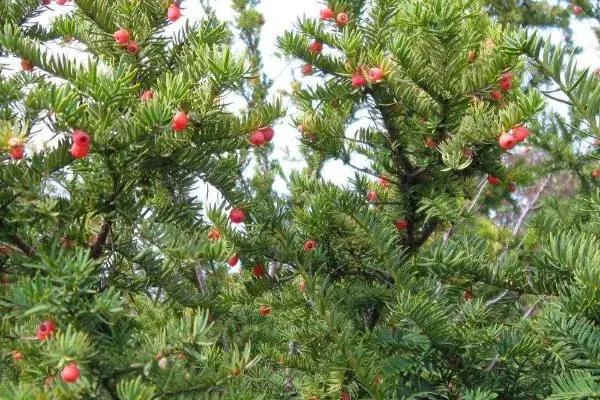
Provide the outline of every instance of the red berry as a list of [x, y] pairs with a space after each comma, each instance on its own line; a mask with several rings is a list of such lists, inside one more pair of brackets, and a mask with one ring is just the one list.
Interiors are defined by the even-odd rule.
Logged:
[[134, 55], [138, 53], [140, 49], [139, 45], [134, 41], [132, 41], [127, 44], [126, 51], [130, 54]]
[[250, 144], [253, 146], [257, 147], [265, 145], [267, 142], [263, 132], [260, 130], [256, 130], [250, 135], [249, 140]]
[[581, 6], [577, 5], [573, 4], [575, 5], [572, 5], [572, 9], [575, 15], [578, 16], [582, 14], [583, 12], [583, 8]]
[[428, 137], [425, 142], [425, 146], [429, 148], [436, 149], [438, 145], [437, 141], [433, 140], [433, 139]]
[[153, 97], [153, 92], [150, 90], [148, 90], [144, 92], [143, 93], [140, 97], [140, 99], [141, 101], [146, 102], [152, 99]]
[[33, 71], [34, 67], [30, 60], [24, 59], [22, 59], [20, 63], [21, 65], [22, 70], [27, 71]]
[[78, 159], [85, 158], [89, 153], [89, 146], [79, 146], [75, 144], [73, 144], [70, 150], [70, 152], [73, 158]]
[[323, 48], [323, 44], [320, 42], [316, 40], [314, 40], [309, 46], [309, 50], [314, 53], [319, 53], [321, 52]]
[[499, 82], [499, 86], [505, 91], [509, 91], [512, 87], [512, 74], [510, 73], [505, 73], [501, 78]]
[[216, 228], [215, 229], [214, 227], [209, 230], [208, 235], [209, 239], [215, 241], [213, 240], [218, 240], [221, 236], [221, 235], [220, 231]]
[[44, 5], [48, 5], [51, 4], [51, 0], [42, 0], [42, 4]]
[[307, 240], [304, 245], [304, 250], [308, 252], [312, 252], [312, 251], [316, 250], [317, 244], [318, 243], [314, 240], [310, 239], [311, 240]]
[[509, 150], [515, 147], [518, 143], [517, 139], [512, 135], [510, 134], [504, 133], [499, 137], [498, 141], [501, 148], [505, 150]]
[[492, 185], [498, 185], [500, 183], [500, 179], [494, 176], [489, 175], [487, 178], [488, 183]]
[[596, 178], [600, 177], [600, 170], [596, 169], [594, 169], [592, 173], [592, 175], [595, 179]]
[[407, 220], [401, 219], [403, 220], [397, 220], [394, 224], [397, 230], [402, 231], [400, 230], [405, 230], [408, 226], [409, 224]]
[[120, 29], [113, 33], [113, 37], [116, 43], [120, 45], [125, 45], [129, 42], [130, 36], [129, 32], [124, 29]]
[[512, 134], [518, 142], [523, 142], [529, 135], [529, 129], [524, 126], [520, 126], [518, 127], [517, 127], [512, 130]]
[[301, 292], [305, 292], [306, 288], [306, 283], [303, 279], [300, 283], [299, 281], [299, 289]]
[[491, 100], [497, 101], [503, 98], [503, 97], [502, 93], [499, 90], [495, 90], [490, 93]]
[[353, 75], [352, 80], [352, 86], [356, 88], [365, 86], [368, 83], [367, 80], [362, 72], [358, 71]]
[[379, 184], [384, 187], [389, 189], [390, 183], [386, 177], [380, 177], [379, 180]]
[[511, 182], [511, 183], [508, 184], [508, 188], [507, 186], [509, 192], [514, 193], [518, 190], [516, 189], [518, 189], [516, 184]]
[[340, 396], [340, 400], [351, 400], [350, 395], [348, 393], [344, 392], [342, 392]]
[[271, 308], [267, 306], [263, 305], [262, 304], [259, 308], [259, 312], [262, 317], [269, 315], [271, 312]]
[[369, 74], [371, 81], [376, 83], [380, 81], [384, 78], [384, 73], [382, 69], [377, 67], [374, 67], [369, 70]]
[[84, 131], [78, 129], [74, 129], [73, 132], [72, 138], [73, 140], [73, 144], [78, 146], [89, 147], [90, 145], [90, 137], [88, 133]]
[[56, 0], [56, 2], [58, 5], [62, 5], [66, 4], [67, 0]]
[[369, 191], [367, 194], [368, 199], [370, 202], [374, 202], [377, 201], [377, 193], [374, 191]]
[[233, 267], [238, 264], [239, 259], [239, 255], [237, 254], [235, 254], [229, 258], [227, 262], [227, 263], [229, 267]]
[[338, 24], [338, 25], [343, 26], [347, 24], [349, 20], [349, 18], [347, 14], [342, 12], [338, 14], [336, 20]]
[[468, 158], [472, 158], [473, 156], [473, 151], [470, 149], [464, 149], [462, 152], [463, 156], [467, 157]]
[[178, 111], [175, 115], [172, 120], [172, 124], [171, 124], [173, 131], [178, 132], [179, 132], [187, 128], [188, 124], [188, 117], [186, 113], [182, 111]]
[[15, 147], [11, 147], [9, 153], [11, 158], [15, 160], [21, 160], [24, 156], [24, 147], [22, 146], [13, 146]]
[[311, 75], [313, 74], [314, 70], [313, 71], [313, 66], [310, 64], [306, 64], [302, 66], [301, 69], [302, 74], [306, 76]]
[[181, 16], [181, 10], [179, 6], [174, 4], [173, 4], [169, 6], [167, 14], [167, 17], [169, 21], [174, 22], [178, 20]]
[[471, 301], [474, 297], [472, 293], [469, 289], [468, 289], [464, 291], [463, 296], [464, 300], [468, 302], [469, 301]]
[[327, 8], [320, 10], [320, 18], [323, 20], [329, 20], [333, 18], [334, 16], [334, 11], [328, 8]]
[[76, 363], [70, 363], [62, 370], [61, 375], [61, 379], [66, 383], [74, 383], [78, 381], [80, 376], [80, 371]]
[[19, 362], [19, 361], [23, 360], [23, 354], [20, 352], [16, 351], [12, 351], [12, 355], [13, 359], [15, 362]]
[[56, 327], [53, 321], [48, 320], [43, 322], [38, 326], [36, 336], [39, 341], [44, 341], [53, 334], [56, 329]]
[[261, 277], [266, 273], [262, 264], [256, 264], [252, 269], [252, 275], [254, 275], [256, 277]]
[[232, 223], [240, 223], [244, 222], [245, 218], [245, 214], [243, 210], [239, 208], [234, 208], [230, 211], [229, 218]]
[[472, 63], [473, 62], [476, 60], [477, 56], [476, 52], [472, 51], [469, 51], [467, 57], [468, 62]]
[[259, 130], [263, 135], [265, 141], [267, 142], [271, 142], [274, 136], [274, 130], [270, 127], [260, 128]]

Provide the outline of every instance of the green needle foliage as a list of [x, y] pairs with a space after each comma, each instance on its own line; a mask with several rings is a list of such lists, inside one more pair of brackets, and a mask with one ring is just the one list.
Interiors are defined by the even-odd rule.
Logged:
[[[578, 67], [569, 51], [518, 25], [564, 25], [569, 9], [541, 2], [493, 2], [465, 0], [332, 0], [323, 5], [334, 11], [331, 20], [302, 18], [276, 42], [293, 63], [313, 66], [313, 77], [291, 84], [292, 122], [298, 128], [305, 167], [284, 177], [288, 192], [276, 193], [271, 185], [281, 166], [269, 157], [272, 145], [252, 148], [248, 135], [286, 116], [282, 101], [268, 99], [269, 80], [261, 70], [264, 61], [258, 49], [260, 28], [264, 21], [255, 1], [234, 1], [236, 33], [249, 50], [242, 54], [231, 50], [235, 36], [204, 1], [205, 19], [182, 26], [172, 37], [166, 36], [168, 1], [75, 0], [71, 11], [40, 26], [32, 22], [44, 9], [37, 1], [0, 0], [0, 53], [22, 59], [23, 71], [2, 70], [0, 85], [0, 399], [471, 399], [579, 399], [600, 397], [600, 240], [600, 193], [594, 173], [598, 150], [588, 142], [599, 138], [600, 88], [598, 74]], [[542, 159], [532, 166], [518, 157], [523, 145], [508, 153], [498, 145], [499, 136], [524, 125], [532, 132], [526, 141]], [[77, 129], [90, 133], [90, 154], [77, 159], [69, 152]], [[356, 172], [346, 185], [335, 185], [323, 177], [334, 165]], [[514, 183], [536, 186], [533, 197], [519, 210], [519, 194], [510, 194]], [[561, 178], [574, 182], [568, 194], [546, 195], [546, 188]], [[116, 44], [112, 34], [125, 28], [140, 49]], [[509, 202], [520, 214], [519, 220], [495, 224]], [[569, 107], [568, 115], [551, 114], [546, 105], [558, 98]], [[214, 204], [198, 198], [198, 186], [207, 184], [218, 197]], [[226, 216], [233, 206], [245, 211], [244, 224], [235, 224]], [[186, 128], [175, 132], [171, 122], [178, 111], [189, 118]], [[579, 2], [582, 18], [598, 12], [598, 4]], [[61, 374], [72, 362], [80, 372], [74, 383]], [[230, 101], [243, 98], [246, 106], [233, 113]], [[77, 57], [54, 48], [78, 47]], [[253, 174], [246, 170], [253, 159], [258, 161]], [[25, 148], [23, 160], [14, 151]]]

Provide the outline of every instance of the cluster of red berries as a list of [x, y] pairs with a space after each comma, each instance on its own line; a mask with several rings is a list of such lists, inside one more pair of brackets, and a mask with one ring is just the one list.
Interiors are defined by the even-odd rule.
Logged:
[[126, 46], [126, 51], [131, 54], [137, 54], [140, 49], [138, 43], [130, 39], [130, 33], [125, 29], [122, 28], [113, 33], [113, 38], [118, 45]]
[[[56, 326], [54, 322], [50, 320], [46, 320], [39, 325], [37, 329], [36, 336], [39, 341], [44, 341], [50, 338], [54, 334], [56, 330]], [[69, 363], [61, 372], [61, 379], [66, 383], [74, 383], [78, 381], [80, 376], [80, 372], [77, 364], [73, 363]], [[22, 359], [22, 354], [18, 352], [13, 352], [13, 358], [17, 361]]]
[[[498, 82], [499, 88], [506, 92], [510, 91], [512, 87], [512, 80], [513, 76], [510, 72], [506, 72], [508, 73], [503, 74]], [[503, 97], [503, 95], [501, 91], [496, 89], [497, 90], [493, 90], [490, 94], [491, 99], [495, 101], [500, 101]]]
[[21, 160], [24, 156], [24, 147], [22, 142], [19, 138], [13, 137], [14, 138], [10, 138], [8, 142], [9, 150], [10, 157], [15, 160]]
[[371, 67], [368, 72], [368, 79], [364, 69], [357, 70], [352, 77], [351, 83], [353, 87], [357, 88], [365, 86], [370, 82], [373, 83], [379, 83], [385, 76], [383, 69], [379, 67]]
[[513, 148], [518, 144], [524, 141], [528, 137], [530, 132], [527, 127], [523, 126], [519, 126], [512, 129], [507, 133], [502, 133], [498, 139], [499, 146], [505, 150], [509, 150]]
[[343, 12], [338, 13], [336, 17], [336, 15], [334, 11], [329, 8], [325, 8], [320, 11], [320, 19], [326, 21], [334, 19], [334, 16], [336, 22], [338, 26], [345, 26], [349, 21], [349, 17], [347, 13]]
[[167, 17], [169, 21], [174, 22], [178, 20], [181, 16], [181, 10], [178, 4], [174, 3], [169, 6], [167, 13]]
[[259, 147], [265, 145], [270, 142], [271, 142], [274, 137], [274, 131], [272, 127], [264, 127], [258, 129], [251, 133], [249, 137], [249, 141], [252, 146]]
[[73, 157], [77, 159], [83, 158], [88, 155], [91, 143], [90, 136], [86, 132], [81, 130], [75, 129], [72, 136], [73, 142], [70, 152]]

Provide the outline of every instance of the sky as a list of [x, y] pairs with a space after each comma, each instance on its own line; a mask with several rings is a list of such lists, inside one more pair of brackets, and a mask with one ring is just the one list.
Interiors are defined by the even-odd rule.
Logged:
[[[262, 0], [258, 7], [265, 19], [260, 47], [264, 61], [264, 71], [274, 82], [272, 93], [289, 89], [294, 76], [299, 76], [297, 70], [302, 64], [298, 61], [289, 61], [276, 56], [278, 50], [275, 44], [276, 38], [287, 30], [292, 29], [296, 20], [303, 15], [310, 17], [317, 18], [322, 5], [318, 0]], [[593, 20], [579, 21], [573, 18], [573, 38], [576, 44], [584, 48], [584, 52], [578, 58], [581, 66], [596, 68], [600, 66], [600, 53], [591, 28], [597, 26]], [[300, 159], [298, 148], [300, 134], [288, 118], [278, 122], [274, 127], [276, 132], [273, 142], [275, 148], [274, 157], [280, 157], [289, 154], [292, 159]], [[171, 25], [167, 34], [180, 28], [188, 19], [194, 21], [202, 17], [203, 13], [199, 0], [183, 0], [181, 4], [183, 15], [179, 21]], [[339, 184], [345, 184], [354, 172], [340, 163], [332, 160], [323, 171], [323, 178]], [[230, 0], [211, 0], [220, 19], [232, 21], [232, 14]], [[52, 10], [40, 15], [39, 20], [43, 22], [53, 15], [69, 12], [73, 6], [59, 6], [52, 2]], [[218, 199], [209, 187], [201, 187], [199, 189], [199, 197], [211, 203]], [[286, 173], [302, 166], [302, 161], [294, 162], [289, 160], [282, 164]], [[313, 84], [318, 83], [318, 77], [302, 78], [303, 83]], [[18, 60], [14, 59], [8, 61], [14, 69], [18, 71]], [[276, 189], [285, 190], [285, 183], [279, 180], [276, 184]], [[560, 33], [554, 33], [552, 39], [559, 42], [562, 38]], [[243, 47], [239, 44], [236, 50], [243, 51]]]

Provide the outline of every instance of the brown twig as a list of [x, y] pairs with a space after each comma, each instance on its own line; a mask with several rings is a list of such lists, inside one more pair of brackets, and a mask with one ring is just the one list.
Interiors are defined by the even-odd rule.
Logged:
[[111, 224], [110, 220], [104, 220], [101, 226], [100, 231], [93, 243], [91, 247], [91, 255], [93, 259], [97, 259], [101, 256], [102, 248], [106, 242], [108, 235], [110, 231]]

